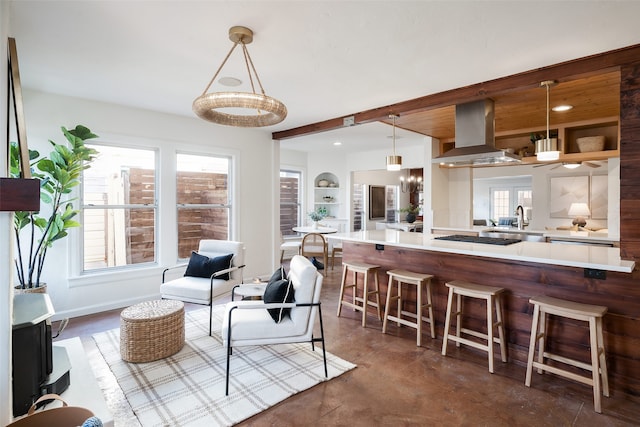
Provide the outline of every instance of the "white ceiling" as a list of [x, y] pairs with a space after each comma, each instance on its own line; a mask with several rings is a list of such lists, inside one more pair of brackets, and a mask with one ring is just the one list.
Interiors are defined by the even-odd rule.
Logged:
[[[637, 19], [640, 14], [640, 1], [241, 1], [58, 1], [2, 0], [10, 2], [10, 35], [16, 38], [23, 87], [193, 117], [191, 102], [200, 95], [232, 45], [228, 38], [228, 29], [235, 25], [247, 26], [255, 32], [254, 42], [247, 46], [267, 94], [284, 102], [289, 112], [285, 122], [263, 129], [271, 133], [350, 114], [626, 46], [640, 43]], [[313, 150], [337, 139], [372, 148], [389, 147], [389, 125], [359, 126], [284, 142], [283, 147]], [[247, 80], [239, 49], [220, 74]], [[408, 144], [413, 139], [399, 132]], [[213, 85], [213, 90], [223, 90], [223, 86]]]

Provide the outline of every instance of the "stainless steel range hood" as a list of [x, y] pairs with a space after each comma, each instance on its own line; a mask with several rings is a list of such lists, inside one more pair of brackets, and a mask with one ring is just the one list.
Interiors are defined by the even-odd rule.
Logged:
[[455, 147], [432, 160], [433, 163], [447, 164], [453, 166], [478, 166], [521, 162], [521, 157], [495, 147], [494, 136], [494, 101], [489, 99], [464, 104], [456, 105], [455, 130]]

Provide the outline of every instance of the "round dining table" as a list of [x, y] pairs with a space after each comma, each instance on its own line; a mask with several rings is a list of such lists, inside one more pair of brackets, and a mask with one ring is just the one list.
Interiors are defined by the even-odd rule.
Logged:
[[317, 226], [319, 227], [307, 226], [299, 226], [291, 228], [295, 232], [306, 234], [311, 233], [328, 234], [337, 233], [338, 229], [329, 227]]

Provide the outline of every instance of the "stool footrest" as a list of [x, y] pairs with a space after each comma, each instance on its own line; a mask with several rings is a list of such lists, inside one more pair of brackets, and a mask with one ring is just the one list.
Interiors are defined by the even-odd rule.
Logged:
[[593, 380], [591, 377], [587, 377], [556, 367], [534, 361], [532, 365], [534, 369], [535, 368], [545, 371], [553, 373], [560, 376], [574, 380], [587, 385], [593, 386]]
[[[460, 330], [462, 334], [463, 333], [479, 338], [486, 340], [488, 340], [488, 335], [478, 331], [472, 330], [465, 328], [461, 328]], [[494, 336], [492, 340], [496, 343], [500, 343], [500, 341], [499, 337]], [[458, 338], [454, 335], [449, 334], [449, 339], [450, 339]]]
[[463, 344], [482, 350], [486, 351], [490, 349], [490, 347], [488, 344], [480, 343], [462, 337], [458, 337], [454, 335], [448, 335], [447, 339], [458, 343]]
[[387, 319], [406, 326], [414, 328], [417, 328], [417, 323], [391, 315], [386, 315]]
[[563, 356], [547, 352], [544, 352], [542, 357], [552, 360], [560, 362], [565, 364], [570, 365], [589, 371], [593, 371], [592, 364], [583, 362]]

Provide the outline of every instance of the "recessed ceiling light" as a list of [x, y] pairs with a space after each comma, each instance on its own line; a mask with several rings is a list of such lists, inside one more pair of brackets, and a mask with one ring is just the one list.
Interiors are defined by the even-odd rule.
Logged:
[[242, 84], [242, 80], [232, 77], [222, 77], [217, 81], [222, 85], [231, 87], [235, 87], [238, 86]]
[[556, 112], [562, 112], [567, 111], [573, 108], [573, 106], [571, 105], [559, 105], [552, 108], [552, 110]]
[[336, 141], [332, 144], [335, 146], [339, 146], [342, 145], [342, 142], [338, 141]]

